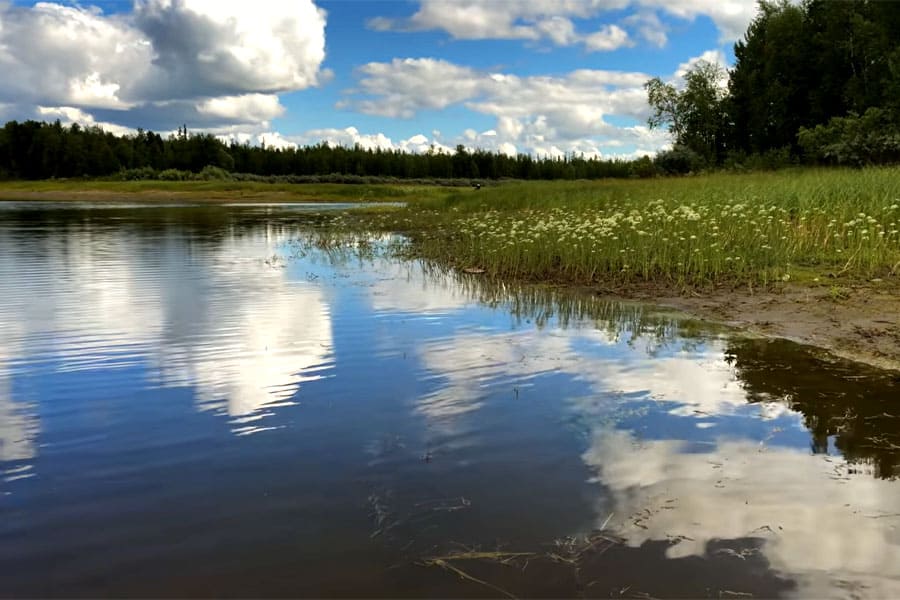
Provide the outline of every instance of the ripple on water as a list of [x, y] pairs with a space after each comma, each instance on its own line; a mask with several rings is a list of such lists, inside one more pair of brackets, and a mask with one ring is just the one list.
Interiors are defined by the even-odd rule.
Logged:
[[[491, 594], [655, 596], [900, 595], [900, 419], [896, 378], [846, 362], [827, 362], [788, 342], [750, 339], [655, 314], [644, 306], [495, 286], [488, 280], [441, 275], [418, 264], [329, 253], [288, 243], [309, 234], [296, 207], [49, 207], [25, 204], [0, 209], [0, 588], [12, 595], [311, 595], [454, 596]], [[477, 559], [459, 552], [486, 551]]]

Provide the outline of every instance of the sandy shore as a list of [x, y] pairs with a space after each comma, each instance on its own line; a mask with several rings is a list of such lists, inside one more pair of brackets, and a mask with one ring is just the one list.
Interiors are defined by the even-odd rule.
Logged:
[[669, 307], [705, 319], [744, 329], [755, 334], [784, 338], [821, 348], [837, 356], [887, 369], [900, 370], [900, 285], [876, 282], [867, 284], [808, 287], [796, 285], [762, 292], [743, 289], [727, 291], [698, 292], [687, 295], [660, 294], [647, 290], [630, 291], [624, 297]]

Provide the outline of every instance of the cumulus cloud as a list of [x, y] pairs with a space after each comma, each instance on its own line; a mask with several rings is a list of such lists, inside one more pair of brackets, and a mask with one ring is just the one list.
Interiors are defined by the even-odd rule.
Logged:
[[588, 50], [613, 50], [632, 43], [628, 32], [615, 24], [608, 23], [596, 34], [579, 33], [574, 20], [596, 19], [610, 13], [627, 9], [637, 10], [641, 18], [626, 17], [620, 24], [635, 30], [641, 38], [657, 46], [663, 46], [667, 40], [660, 15], [691, 21], [699, 17], [707, 17], [717, 26], [722, 43], [739, 39], [756, 13], [756, 3], [745, 0], [509, 0], [502, 2], [480, 2], [476, 0], [420, 0], [417, 11], [405, 18], [380, 17], [369, 20], [369, 27], [378, 30], [409, 31], [443, 30], [455, 39], [519, 39], [533, 42], [545, 40], [562, 47], [582, 42]]
[[245, 121], [254, 122], [267, 121], [272, 118], [280, 116], [286, 111], [275, 94], [246, 94], [238, 96], [227, 96], [207, 99], [200, 102], [196, 105], [197, 111], [202, 114], [220, 118], [224, 120], [241, 122]]
[[[627, 2], [612, 2], [600, 0], [575, 1], [571, 0], [508, 0], [504, 2], [483, 2], [476, 0], [422, 0], [417, 11], [411, 17], [396, 19], [377, 17], [368, 22], [369, 27], [376, 30], [415, 31], [438, 29], [444, 30], [456, 39], [520, 39], [534, 42], [545, 40], [559, 46], [567, 46], [582, 42], [591, 51], [610, 51], [630, 44], [627, 32], [615, 26], [606, 26], [599, 32], [588, 35], [578, 32], [572, 18], [583, 19], [592, 16], [611, 5], [621, 8]], [[604, 37], [602, 44], [598, 42], [598, 34]]]
[[[479, 74], [472, 68], [457, 65], [444, 60], [425, 58], [398, 58], [389, 63], [371, 62], [359, 68], [357, 74], [361, 77], [352, 106], [363, 113], [390, 117], [411, 118], [420, 110], [439, 110], [477, 95], [481, 83]], [[370, 96], [371, 100], [359, 97], [359, 95]]]
[[[668, 144], [667, 133], [652, 131], [640, 124], [647, 119], [649, 111], [643, 86], [650, 77], [647, 73], [600, 70], [577, 70], [561, 76], [518, 76], [512, 74], [480, 71], [434, 58], [406, 58], [384, 63], [370, 63], [357, 69], [358, 86], [349, 92], [342, 105], [367, 114], [388, 117], [412, 118], [423, 112], [461, 105], [477, 113], [493, 116], [497, 120], [492, 135], [475, 134], [441, 142], [508, 152], [522, 151], [549, 156], [561, 156], [573, 151], [590, 157], [604, 155], [604, 142], [612, 142], [614, 147], [628, 146], [623, 153], [634, 152], [651, 153]], [[632, 125], [613, 124], [609, 117], [628, 120]]]
[[586, 48], [591, 51], [610, 51], [624, 46], [631, 45], [628, 34], [625, 30], [616, 25], [607, 25], [598, 31], [585, 37], [584, 42]]
[[397, 150], [412, 153], [420, 154], [432, 151], [450, 153], [454, 150], [439, 141], [439, 131], [430, 138], [422, 134], [416, 134], [406, 139], [402, 139], [396, 142], [383, 133], [361, 133], [354, 125], [342, 129], [336, 128], [324, 128], [309, 130], [301, 134], [287, 137], [295, 145], [312, 145], [323, 143], [333, 146], [353, 147], [358, 146], [367, 150]]
[[56, 107], [50, 107], [38, 106], [36, 112], [36, 116], [44, 120], [51, 121], [59, 120], [64, 125], [78, 124], [85, 127], [99, 126], [105, 130], [116, 135], [127, 135], [135, 133], [135, 130], [113, 123], [96, 121], [93, 116], [77, 108], [68, 106]]
[[319, 68], [325, 56], [324, 41], [325, 13], [308, 0], [286, 3], [275, 0], [248, 2], [241, 0], [139, 0], [135, 7], [133, 23], [154, 49], [154, 77], [139, 82], [136, 86], [142, 98], [158, 95], [167, 98], [238, 93], [273, 92], [303, 89], [316, 84]]
[[298, 0], [287, 4], [273, 0], [261, 0], [251, 3], [240, 0], [137, 0], [131, 12], [107, 15], [98, 9], [43, 1], [28, 8], [0, 2], [0, 69], [4, 74], [4, 84], [0, 89], [0, 103], [14, 106], [13, 113], [30, 113], [35, 106], [71, 107], [94, 119], [147, 126], [144, 122], [167, 121], [169, 129], [191, 118], [210, 128], [234, 123], [263, 122], [284, 113], [276, 94], [315, 86], [328, 73], [320, 70], [325, 54], [325, 13], [310, 0]]

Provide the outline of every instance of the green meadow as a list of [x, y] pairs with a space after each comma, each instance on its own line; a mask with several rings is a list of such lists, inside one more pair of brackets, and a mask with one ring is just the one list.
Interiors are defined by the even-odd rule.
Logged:
[[404, 210], [370, 211], [342, 222], [383, 230], [400, 230], [410, 235], [410, 252], [443, 265], [484, 271], [491, 275], [527, 280], [582, 284], [644, 282], [683, 286], [734, 284], [766, 285], [775, 282], [811, 282], [834, 278], [887, 280], [900, 274], [900, 168], [872, 168], [860, 170], [798, 170], [745, 174], [722, 174], [657, 179], [510, 183], [488, 188], [445, 190], [411, 201]]

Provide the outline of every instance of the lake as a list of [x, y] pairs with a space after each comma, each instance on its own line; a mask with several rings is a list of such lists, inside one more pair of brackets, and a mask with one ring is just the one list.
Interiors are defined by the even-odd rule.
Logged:
[[447, 273], [379, 251], [393, 240], [376, 238], [362, 252], [316, 244], [322, 218], [302, 206], [163, 206], [0, 203], [0, 593], [4, 596], [446, 596], [715, 597], [896, 597], [900, 595], [900, 384], [897, 374], [840, 361], [787, 341], [755, 338], [642, 305], [494, 283], [483, 276]]

